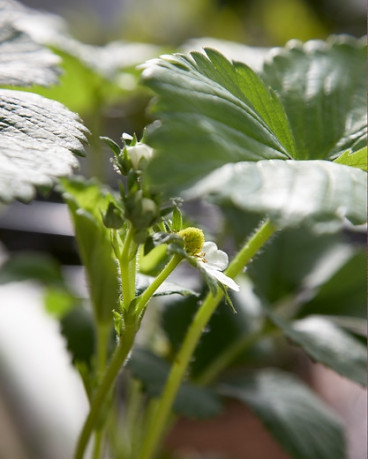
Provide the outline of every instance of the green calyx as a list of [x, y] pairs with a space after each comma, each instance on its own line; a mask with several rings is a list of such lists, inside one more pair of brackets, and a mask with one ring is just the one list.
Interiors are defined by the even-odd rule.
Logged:
[[186, 251], [189, 255], [196, 256], [200, 255], [205, 241], [204, 235], [202, 230], [194, 227], [189, 227], [182, 230], [177, 233], [184, 241], [184, 247]]

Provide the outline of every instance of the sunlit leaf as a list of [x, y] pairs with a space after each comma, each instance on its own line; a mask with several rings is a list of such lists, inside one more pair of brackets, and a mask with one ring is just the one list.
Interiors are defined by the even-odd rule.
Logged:
[[151, 177], [155, 184], [163, 184], [170, 190], [181, 188], [224, 164], [231, 162], [277, 158], [286, 159], [292, 157], [293, 143], [285, 114], [277, 97], [248, 66], [238, 63], [232, 64], [219, 53], [207, 48], [206, 55], [195, 52], [188, 55], [176, 55], [148, 62], [143, 73], [143, 82], [160, 95], [154, 107], [154, 113], [162, 120], [162, 124], [153, 127], [148, 136], [148, 140], [156, 150], [156, 154], [149, 166]]
[[336, 36], [326, 41], [312, 40], [304, 44], [295, 40], [290, 41], [285, 47], [273, 50], [266, 62], [262, 76], [265, 80], [279, 95], [289, 120], [296, 145], [297, 159], [320, 159], [333, 158], [350, 148], [354, 151], [366, 145], [366, 86], [366, 40], [345, 36]]
[[204, 54], [193, 52], [187, 55], [166, 56], [148, 63], [143, 73], [143, 82], [158, 94], [153, 111], [160, 121], [152, 126], [148, 139], [157, 152], [148, 169], [152, 184], [169, 193], [187, 189], [199, 180], [226, 163], [278, 159], [333, 159], [348, 149], [354, 151], [362, 147], [365, 141], [366, 123], [365, 41], [344, 37], [337, 37], [326, 42], [314, 41], [303, 44], [293, 41], [284, 48], [271, 50], [261, 78], [243, 63], [231, 63], [216, 51], [206, 49]]
[[340, 164], [344, 164], [352, 167], [356, 167], [361, 169], [367, 172], [367, 146], [357, 151], [353, 152], [348, 150], [338, 157], [334, 162]]
[[57, 83], [60, 72], [57, 66], [60, 62], [59, 58], [49, 50], [33, 41], [27, 34], [15, 28], [9, 15], [3, 14], [0, 7], [0, 85], [13, 86], [28, 86], [36, 84], [43, 86], [47, 86]]
[[70, 175], [78, 164], [73, 154], [83, 152], [86, 129], [80, 122], [77, 116], [59, 103], [34, 94], [10, 90], [0, 89], [0, 201], [9, 202], [16, 198], [24, 200], [29, 200], [33, 197], [36, 186], [52, 186], [57, 177]]

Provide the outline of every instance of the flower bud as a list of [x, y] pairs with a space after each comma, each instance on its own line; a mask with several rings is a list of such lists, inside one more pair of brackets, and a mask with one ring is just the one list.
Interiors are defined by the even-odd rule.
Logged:
[[148, 161], [152, 156], [153, 154], [153, 149], [147, 145], [139, 142], [137, 144], [133, 146], [129, 146], [125, 147], [128, 155], [131, 161], [132, 165], [135, 170], [139, 169], [139, 165], [143, 158], [144, 159]]

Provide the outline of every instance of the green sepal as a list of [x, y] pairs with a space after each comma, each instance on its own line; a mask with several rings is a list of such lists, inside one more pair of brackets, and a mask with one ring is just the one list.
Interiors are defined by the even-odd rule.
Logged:
[[124, 219], [123, 216], [122, 211], [114, 202], [110, 202], [106, 211], [102, 216], [104, 224], [107, 228], [118, 229], [122, 227], [124, 223]]
[[172, 231], [177, 232], [181, 231], [182, 227], [183, 220], [182, 218], [182, 214], [180, 210], [176, 205], [173, 210], [172, 223]]

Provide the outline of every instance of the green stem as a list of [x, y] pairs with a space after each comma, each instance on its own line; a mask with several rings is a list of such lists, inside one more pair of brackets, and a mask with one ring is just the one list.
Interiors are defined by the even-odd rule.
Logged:
[[94, 442], [93, 459], [100, 459], [101, 454], [102, 440], [102, 432], [103, 431], [99, 430], [95, 432]]
[[151, 284], [143, 293], [137, 303], [137, 312], [132, 317], [134, 318], [133, 323], [123, 324], [125, 325], [121, 333], [121, 339], [118, 345], [102, 380], [96, 392], [91, 404], [90, 410], [79, 438], [74, 459], [82, 459], [86, 448], [101, 411], [104, 402], [109, 392], [115, 381], [121, 367], [125, 361], [132, 347], [136, 333], [138, 329], [138, 325], [135, 319], [142, 316], [145, 310], [147, 303], [154, 293], [179, 263], [183, 256], [175, 254], [159, 275], [155, 278]]
[[98, 387], [90, 407], [90, 411], [85, 422], [79, 438], [75, 454], [75, 459], [82, 459], [90, 437], [100, 414], [101, 409], [106, 398], [118, 374], [121, 367], [126, 359], [130, 350], [131, 350], [136, 332], [136, 327], [134, 326], [126, 327], [123, 333], [123, 337], [120, 341], [102, 380]]
[[163, 282], [171, 273], [177, 266], [183, 258], [182, 255], [175, 254], [164, 268], [160, 273], [140, 296], [135, 307], [136, 313], [137, 311], [138, 316], [142, 316], [149, 300], [153, 294]]
[[123, 303], [124, 310], [127, 310], [131, 302], [135, 296], [135, 279], [136, 265], [135, 256], [132, 257], [131, 254], [132, 246], [135, 245], [133, 238], [134, 229], [131, 224], [126, 235], [121, 255], [119, 260], [120, 268], [120, 273], [122, 285], [121, 286], [122, 289]]
[[108, 343], [110, 337], [111, 329], [111, 323], [99, 322], [96, 321], [97, 337], [97, 349], [96, 366], [96, 370], [97, 380], [100, 381], [102, 377], [105, 370], [106, 364], [107, 353]]
[[[156, 409], [150, 421], [146, 436], [139, 459], [151, 459], [155, 452], [162, 437], [171, 408], [194, 351], [202, 333], [208, 322], [223, 296], [223, 292], [219, 290], [215, 296], [208, 294], [203, 303], [197, 312], [189, 328], [182, 345], [175, 359], [163, 392], [159, 401]], [[268, 219], [243, 247], [236, 256], [228, 268], [225, 273], [228, 277], [234, 278], [241, 273], [245, 266], [272, 235], [276, 229]]]

